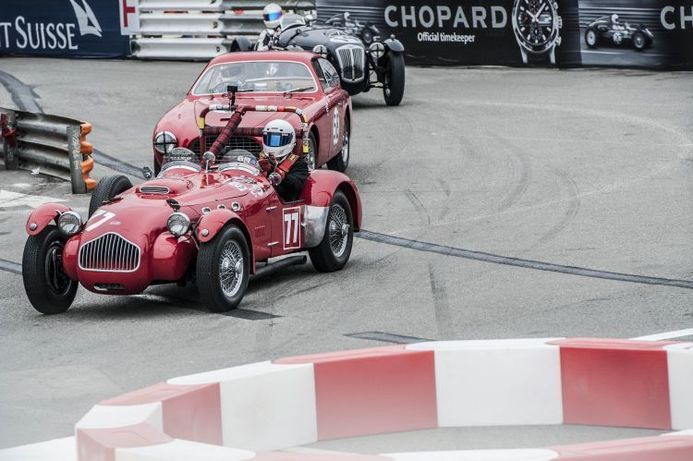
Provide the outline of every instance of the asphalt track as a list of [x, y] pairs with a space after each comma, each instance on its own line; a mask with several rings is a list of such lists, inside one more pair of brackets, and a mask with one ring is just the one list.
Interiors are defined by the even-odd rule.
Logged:
[[[171, 377], [287, 355], [435, 339], [469, 339], [560, 336], [632, 337], [693, 327], [693, 74], [608, 70], [471, 69], [407, 68], [407, 89], [402, 107], [386, 108], [378, 92], [354, 97], [352, 176], [360, 187], [364, 204], [364, 232], [355, 243], [350, 264], [340, 274], [317, 274], [309, 264], [252, 283], [240, 310], [224, 315], [210, 313], [198, 304], [194, 288], [156, 287], [139, 296], [111, 298], [80, 291], [74, 306], [64, 315], [47, 317], [35, 313], [26, 299], [18, 271], [24, 239], [23, 224], [32, 207], [43, 200], [61, 199], [84, 212], [89, 198], [72, 196], [67, 185], [24, 172], [0, 172], [0, 448], [69, 435], [76, 420], [97, 401]], [[5, 59], [0, 60], [0, 106], [30, 107], [90, 121], [95, 127], [90, 139], [98, 150], [95, 177], [122, 171], [136, 177], [137, 167], [151, 163], [150, 133], [159, 115], [178, 102], [203, 66], [198, 63]], [[371, 451], [536, 446], [637, 435], [646, 431], [594, 428], [484, 428], [399, 435], [323, 444], [319, 448]]]

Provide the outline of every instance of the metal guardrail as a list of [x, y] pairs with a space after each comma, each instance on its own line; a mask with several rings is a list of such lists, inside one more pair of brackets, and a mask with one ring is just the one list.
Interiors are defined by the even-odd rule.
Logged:
[[95, 165], [92, 157], [93, 146], [85, 139], [92, 129], [91, 124], [65, 117], [0, 108], [0, 138], [2, 142], [2, 153], [6, 169], [25, 169], [71, 181], [73, 193], [85, 193], [96, 186], [96, 181], [88, 176]]
[[[140, 0], [137, 7], [139, 23], [139, 32], [132, 40], [133, 57], [144, 59], [208, 59], [229, 51], [235, 37], [242, 36], [249, 38], [252, 42], [263, 29], [262, 9], [269, 2], [265, 0]], [[315, 0], [274, 0], [287, 12], [294, 12], [304, 14], [315, 10]]]

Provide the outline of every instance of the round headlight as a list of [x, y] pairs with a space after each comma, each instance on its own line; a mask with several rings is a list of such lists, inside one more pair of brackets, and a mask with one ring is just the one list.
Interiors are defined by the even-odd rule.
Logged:
[[185, 214], [181, 212], [173, 212], [169, 217], [167, 223], [167, 227], [169, 231], [173, 236], [178, 237], [182, 236], [189, 230], [191, 223], [190, 218]]
[[82, 227], [82, 220], [79, 214], [73, 211], [68, 211], [61, 214], [58, 219], [58, 227], [60, 231], [64, 234], [68, 236], [74, 235], [80, 231]]
[[153, 145], [158, 152], [162, 154], [166, 154], [170, 152], [173, 148], [177, 147], [177, 140], [174, 134], [167, 131], [163, 131], [156, 134]]
[[369, 51], [371, 55], [377, 59], [379, 59], [383, 57], [385, 53], [385, 49], [384, 45], [380, 42], [373, 42], [369, 47]]

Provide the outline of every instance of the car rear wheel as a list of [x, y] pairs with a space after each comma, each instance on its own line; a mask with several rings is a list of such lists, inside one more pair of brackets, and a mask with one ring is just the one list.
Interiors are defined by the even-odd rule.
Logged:
[[345, 117], [344, 128], [343, 142], [341, 151], [333, 158], [328, 161], [328, 169], [343, 172], [347, 169], [349, 163], [350, 155], [350, 124], [349, 119]]
[[598, 41], [598, 37], [597, 32], [596, 30], [592, 28], [588, 28], [585, 33], [585, 41], [588, 47], [593, 48], [597, 46]]
[[250, 273], [250, 254], [245, 236], [238, 226], [232, 224], [227, 226], [210, 242], [201, 244], [197, 259], [196, 270], [197, 285], [203, 301], [213, 312], [225, 312], [236, 308], [240, 303], [247, 289]]
[[632, 37], [634, 49], [638, 51], [643, 51], [646, 46], [646, 40], [645, 35], [641, 32], [635, 32]]
[[349, 260], [353, 242], [353, 222], [352, 211], [349, 202], [343, 192], [339, 190], [335, 192], [330, 208], [322, 241], [318, 246], [310, 249], [309, 254], [312, 263], [318, 272], [332, 272], [342, 269]]
[[[313, 170], [319, 167], [317, 165], [318, 154], [316, 145], [317, 146], [314, 134], [311, 132], [309, 135], [309, 151], [306, 155], [306, 162], [308, 166], [309, 170]], [[298, 142], [303, 142], [299, 140]]]
[[132, 183], [125, 175], [114, 175], [102, 178], [98, 183], [91, 197], [89, 207], [89, 217], [106, 201], [113, 199], [114, 197], [131, 188], [132, 188]]
[[69, 279], [63, 270], [62, 261], [62, 255], [66, 237], [54, 226], [49, 226], [38, 234], [29, 237], [24, 248], [22, 264], [22, 274], [25, 291], [33, 307], [39, 312], [46, 314], [56, 314], [64, 312], [70, 307], [74, 300], [78, 286], [77, 282]]
[[384, 75], [383, 90], [384, 100], [388, 106], [395, 106], [399, 105], [403, 97], [405, 84], [405, 66], [403, 54], [390, 51], [387, 54], [387, 61]]

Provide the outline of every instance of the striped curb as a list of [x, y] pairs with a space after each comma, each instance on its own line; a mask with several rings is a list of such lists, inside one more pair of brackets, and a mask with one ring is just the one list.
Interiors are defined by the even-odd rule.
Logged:
[[[464, 460], [563, 461], [690, 461], [693, 457], [693, 429], [693, 405], [693, 343], [579, 338], [575, 339], [552, 338], [507, 340], [430, 342], [284, 358], [181, 377], [101, 402], [76, 424], [77, 459], [81, 461], [207, 460], [310, 461]], [[534, 449], [399, 453], [374, 456], [292, 453], [274, 451], [330, 439], [433, 428], [506, 425], [551, 425], [579, 424], [681, 431], [660, 436]]]

